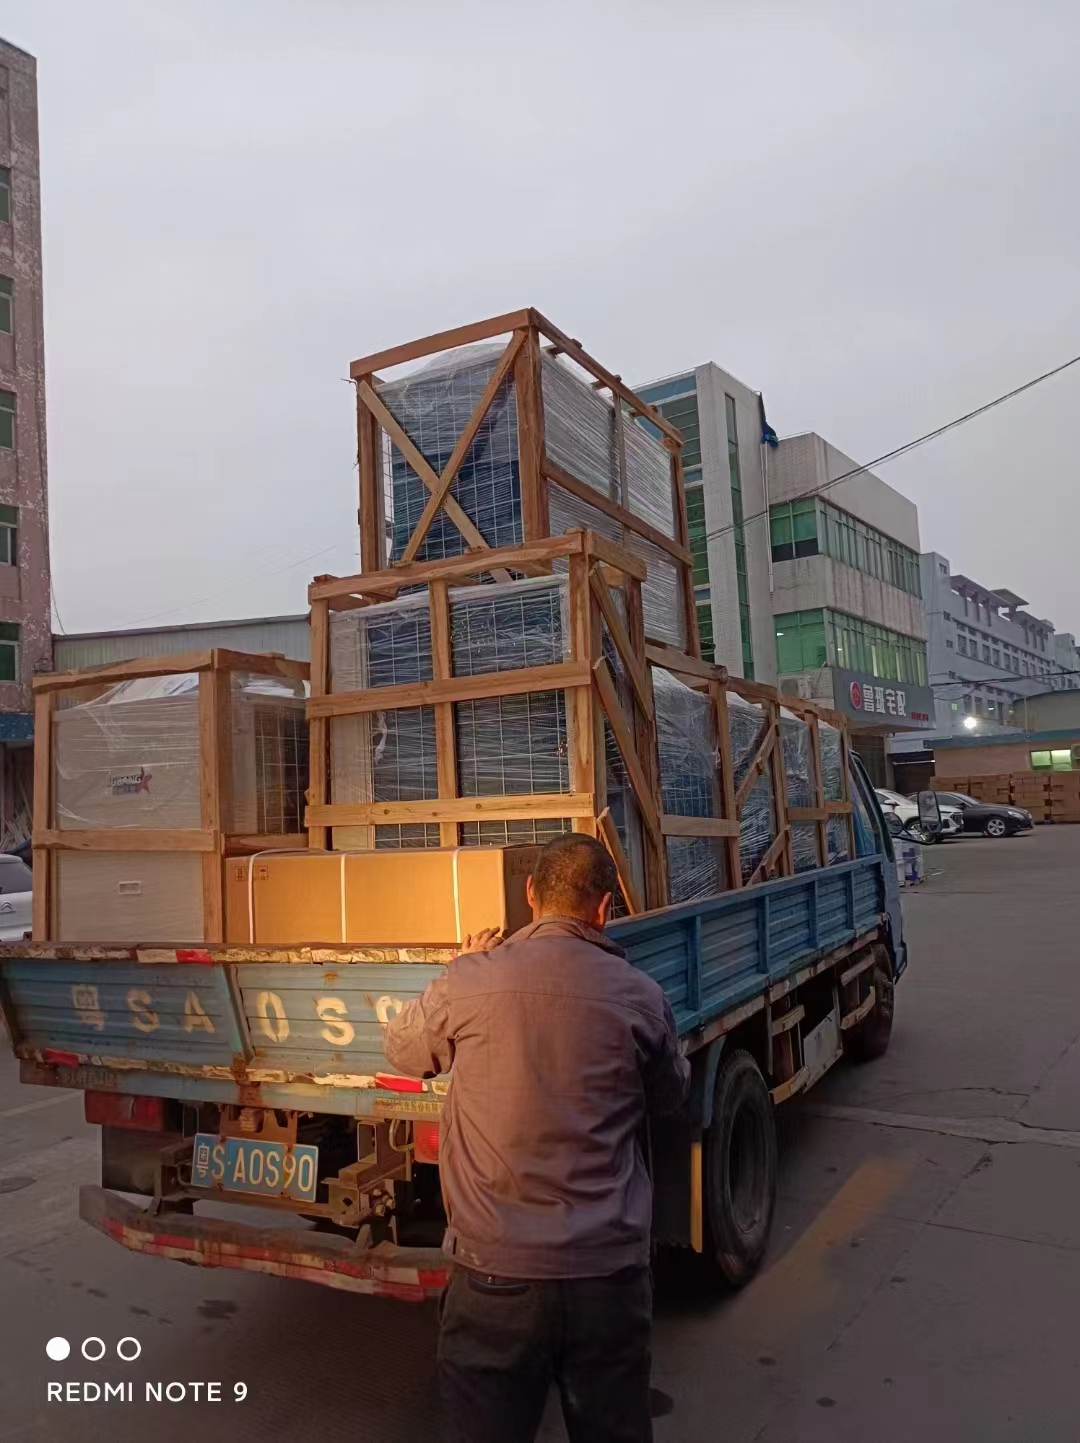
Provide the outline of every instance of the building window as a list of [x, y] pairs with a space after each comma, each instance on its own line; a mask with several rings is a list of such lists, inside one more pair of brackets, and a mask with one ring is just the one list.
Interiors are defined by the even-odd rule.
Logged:
[[0, 390], [0, 449], [13, 450], [15, 445], [15, 414], [16, 398], [14, 393], [6, 390]]
[[11, 334], [13, 325], [13, 280], [9, 277], [0, 275], [0, 333]]
[[772, 560], [776, 562], [817, 555], [819, 551], [818, 520], [818, 504], [812, 497], [796, 502], [770, 507], [770, 525]]
[[0, 222], [11, 222], [11, 173], [9, 168], [0, 167]]
[[1031, 751], [1030, 756], [1033, 770], [1071, 771], [1075, 769], [1073, 756], [1071, 750]]
[[1001, 668], [1001, 653], [995, 648], [992, 653], [992, 664], [997, 668]]
[[0, 622], [0, 681], [15, 682], [19, 681], [19, 627], [17, 623]]
[[693, 557], [693, 575], [695, 585], [708, 584], [709, 580], [704, 491], [703, 484], [686, 485], [685, 496], [690, 546]]
[[656, 407], [671, 424], [681, 432], [684, 438], [684, 444], [681, 455], [684, 467], [698, 466], [702, 463], [698, 403], [696, 393], [665, 402]]
[[961, 654], [966, 656], [968, 651], [966, 635], [958, 635], [957, 640], [957, 646], [960, 653]]
[[701, 655], [704, 660], [711, 662], [715, 660], [715, 651], [713, 631], [713, 622], [711, 605], [698, 604], [696, 608]]
[[729, 474], [732, 504], [733, 534], [739, 595], [740, 629], [744, 677], [752, 680], [755, 674], [750, 615], [748, 600], [744, 521], [738, 441], [736, 406], [733, 398], [725, 393], [725, 417]]
[[782, 673], [797, 673], [825, 666], [828, 662], [825, 622], [825, 614], [821, 609], [777, 615], [775, 619], [778, 670]]
[[986, 643], [982, 643], [982, 659], [984, 663], [989, 663], [991, 658], [990, 646]]
[[17, 565], [17, 544], [18, 508], [0, 504], [0, 564]]

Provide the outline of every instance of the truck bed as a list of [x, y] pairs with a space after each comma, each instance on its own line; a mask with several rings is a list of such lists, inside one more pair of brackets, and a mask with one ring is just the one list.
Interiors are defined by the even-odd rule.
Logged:
[[[382, 1051], [380, 1024], [408, 999], [417, 996], [453, 954], [450, 948], [296, 947], [123, 947], [20, 943], [0, 945], [0, 999], [24, 1081], [198, 1101], [335, 1113], [362, 1118], [437, 1115], [445, 1085], [440, 1079], [417, 1084], [391, 1075]], [[762, 999], [769, 989], [886, 926], [885, 858], [875, 856], [615, 922], [608, 929], [634, 962], [664, 987], [681, 1032], [696, 1043], [722, 1030], [724, 1019]]]

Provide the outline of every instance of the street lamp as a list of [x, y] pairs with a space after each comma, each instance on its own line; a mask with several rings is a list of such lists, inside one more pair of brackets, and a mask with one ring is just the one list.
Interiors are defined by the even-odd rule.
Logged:
[[972, 731], [977, 727], [977, 720], [975, 716], [971, 715], [966, 715], [963, 720], [963, 725], [967, 730]]

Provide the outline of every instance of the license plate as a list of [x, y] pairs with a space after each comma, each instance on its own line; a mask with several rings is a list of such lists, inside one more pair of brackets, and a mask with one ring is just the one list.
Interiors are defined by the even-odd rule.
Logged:
[[238, 1137], [221, 1137], [211, 1134], [196, 1134], [192, 1166], [192, 1186], [214, 1188], [232, 1192], [245, 1192], [309, 1202], [315, 1201], [318, 1175], [318, 1150], [316, 1146]]

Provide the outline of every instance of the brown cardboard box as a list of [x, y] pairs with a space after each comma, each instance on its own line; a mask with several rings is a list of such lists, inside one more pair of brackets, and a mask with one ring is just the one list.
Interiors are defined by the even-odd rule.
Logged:
[[513, 931], [532, 920], [524, 887], [539, 850], [536, 846], [493, 847], [394, 851], [270, 853], [226, 861], [226, 912], [227, 942], [289, 945], [314, 942], [383, 945], [453, 945], [488, 926]]

